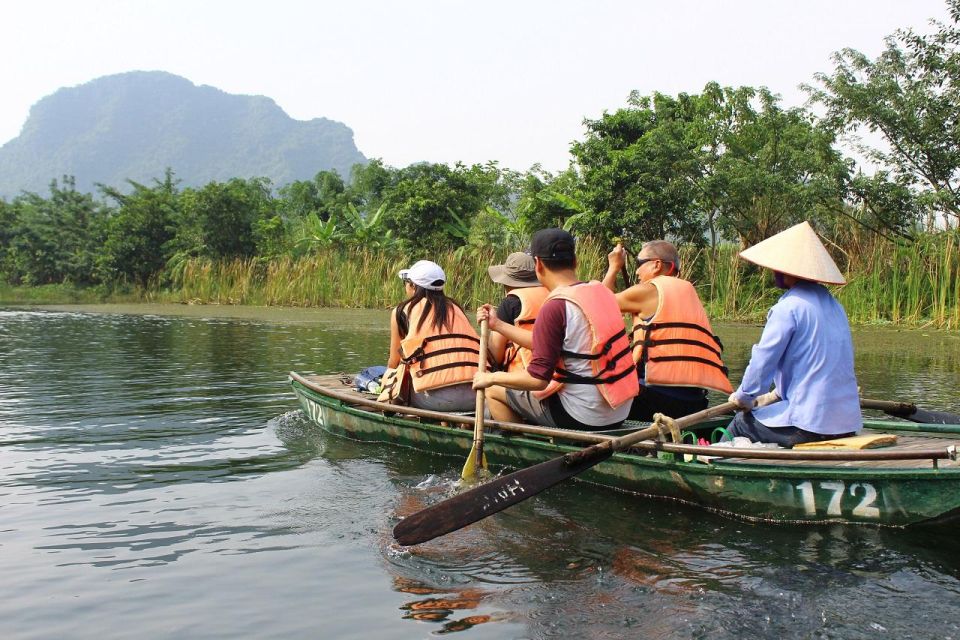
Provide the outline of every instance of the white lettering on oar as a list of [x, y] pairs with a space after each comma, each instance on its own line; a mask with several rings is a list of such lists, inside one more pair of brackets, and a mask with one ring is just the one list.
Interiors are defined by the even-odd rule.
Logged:
[[505, 485], [492, 495], [485, 495], [482, 510], [486, 511], [501, 503], [514, 497], [519, 493], [521, 494], [525, 493], [525, 489], [522, 485], [519, 479], [514, 479], [513, 481]]

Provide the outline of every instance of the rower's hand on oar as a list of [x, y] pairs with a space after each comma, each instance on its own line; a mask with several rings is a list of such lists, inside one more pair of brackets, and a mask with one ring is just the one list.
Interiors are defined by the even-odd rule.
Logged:
[[736, 410], [749, 411], [754, 408], [754, 399], [748, 395], [738, 391], [734, 391], [728, 398], [728, 402], [736, 405]]
[[480, 324], [485, 320], [488, 322], [488, 326], [491, 331], [496, 331], [500, 321], [496, 314], [495, 308], [489, 304], [484, 304], [477, 308], [476, 316], [478, 324]]
[[609, 268], [613, 271], [619, 271], [625, 267], [626, 261], [626, 251], [621, 243], [618, 242], [612, 251], [608, 255], [608, 260]]
[[494, 384], [493, 377], [493, 372], [477, 372], [474, 377], [472, 386], [473, 390], [480, 390], [488, 388]]
[[737, 405], [738, 410], [749, 411], [755, 408], [763, 407], [780, 401], [781, 398], [775, 389], [767, 393], [759, 395], [754, 400], [747, 394], [736, 391], [729, 396], [728, 401]]

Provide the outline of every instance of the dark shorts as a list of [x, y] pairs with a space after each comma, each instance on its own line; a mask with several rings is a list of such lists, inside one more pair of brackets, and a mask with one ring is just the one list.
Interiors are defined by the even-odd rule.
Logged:
[[525, 391], [510, 389], [505, 389], [507, 402], [510, 408], [527, 422], [549, 427], [590, 431], [595, 431], [615, 429], [622, 425], [622, 421], [610, 425], [596, 426], [588, 425], [573, 418], [564, 408], [559, 398], [555, 393], [542, 401], [537, 399], [531, 391]]
[[839, 434], [823, 434], [807, 431], [793, 426], [779, 427], [769, 427], [755, 418], [752, 412], [738, 412], [727, 429], [731, 437], [741, 436], [749, 438], [753, 442], [763, 442], [774, 443], [787, 448], [791, 448], [795, 445], [807, 442], [814, 442], [854, 436], [856, 432], [851, 432]]
[[655, 413], [661, 413], [672, 418], [680, 418], [706, 409], [708, 404], [706, 393], [703, 389], [691, 388], [676, 388], [676, 392], [665, 391], [663, 392], [653, 387], [641, 387], [641, 391], [632, 403], [629, 419], [647, 422], [653, 421]]

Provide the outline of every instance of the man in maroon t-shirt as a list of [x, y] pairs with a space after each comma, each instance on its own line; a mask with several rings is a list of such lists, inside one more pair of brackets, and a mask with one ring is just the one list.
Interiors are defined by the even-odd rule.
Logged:
[[[533, 392], [545, 389], [553, 377], [564, 350], [577, 353], [590, 352], [592, 338], [589, 323], [579, 308], [565, 299], [549, 299], [541, 308], [532, 333], [500, 321], [491, 305], [482, 305], [477, 312], [478, 321], [488, 320], [490, 330], [498, 332], [514, 343], [532, 350], [532, 359], [526, 371], [478, 373], [474, 379], [474, 389], [486, 389], [487, 406], [493, 419], [513, 422], [524, 420], [546, 426], [587, 430], [608, 429], [620, 424], [629, 412], [630, 402], [613, 409], [607, 404], [595, 384], [566, 385], [556, 393], [542, 400], [535, 397]], [[559, 287], [582, 284], [576, 274], [575, 239], [562, 229], [545, 229], [533, 234], [530, 253], [535, 259], [535, 271], [539, 282], [552, 292]]]

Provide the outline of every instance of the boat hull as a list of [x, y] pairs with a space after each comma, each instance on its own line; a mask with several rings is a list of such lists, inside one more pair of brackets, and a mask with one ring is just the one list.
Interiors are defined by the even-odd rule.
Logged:
[[[684, 461], [681, 456], [621, 452], [580, 475], [576, 479], [644, 496], [673, 500], [743, 519], [788, 523], [845, 522], [899, 527], [950, 522], [960, 516], [960, 468], [942, 466], [890, 468], [788, 464], [740, 460], [703, 462]], [[291, 383], [301, 407], [311, 421], [330, 433], [359, 441], [387, 443], [463, 460], [472, 447], [472, 430], [362, 409], [326, 395], [293, 379]], [[490, 431], [485, 434], [484, 451], [492, 468], [523, 468], [579, 449], [582, 445], [559, 442], [549, 438]]]

